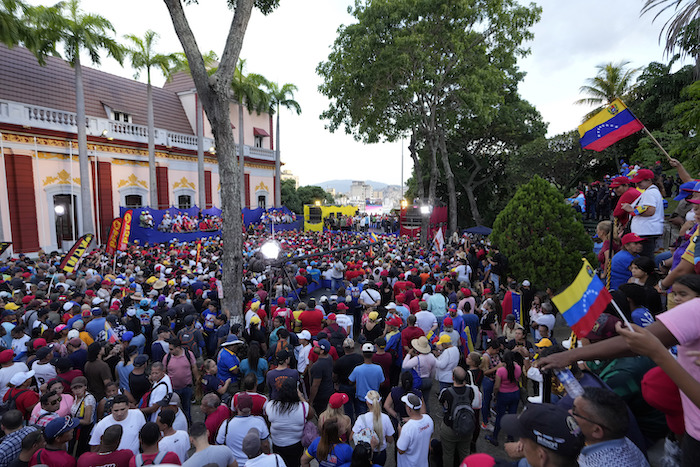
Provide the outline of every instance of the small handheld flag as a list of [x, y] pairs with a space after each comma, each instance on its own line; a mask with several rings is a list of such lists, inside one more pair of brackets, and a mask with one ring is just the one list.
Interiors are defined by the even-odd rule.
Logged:
[[597, 319], [611, 301], [612, 297], [587, 260], [583, 259], [583, 265], [572, 284], [561, 293], [553, 297], [552, 301], [557, 307], [568, 324], [579, 337], [586, 335], [591, 331]]
[[377, 243], [379, 239], [378, 239], [377, 235], [373, 232], [371, 232], [369, 236], [369, 243]]
[[590, 149], [599, 152], [605, 149], [618, 141], [643, 129], [644, 125], [640, 122], [624, 104], [620, 99], [616, 99], [594, 116], [578, 127], [581, 146], [585, 149]]

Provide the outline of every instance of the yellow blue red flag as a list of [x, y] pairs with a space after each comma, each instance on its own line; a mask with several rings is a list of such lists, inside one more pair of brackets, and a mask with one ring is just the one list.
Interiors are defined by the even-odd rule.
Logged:
[[584, 264], [572, 284], [561, 293], [553, 297], [552, 300], [568, 324], [579, 337], [584, 336], [590, 332], [597, 319], [611, 301], [612, 297], [587, 260], [583, 259]]
[[578, 127], [581, 146], [585, 149], [590, 149], [598, 152], [603, 150], [620, 140], [635, 133], [645, 127], [631, 112], [620, 99], [615, 99], [612, 103], [608, 105], [601, 111]]
[[373, 232], [371, 232], [369, 236], [369, 243], [377, 243], [378, 241], [379, 240], [377, 235]]

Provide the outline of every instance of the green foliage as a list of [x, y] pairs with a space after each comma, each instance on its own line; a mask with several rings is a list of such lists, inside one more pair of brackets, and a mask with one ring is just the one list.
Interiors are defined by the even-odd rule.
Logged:
[[269, 82], [261, 75], [252, 73], [246, 75], [244, 71], [246, 59], [239, 59], [231, 85], [233, 93], [235, 99], [245, 107], [250, 114], [254, 111], [258, 114], [269, 111], [270, 105], [270, 99], [268, 95], [264, 90], [263, 87], [269, 86]]
[[594, 261], [592, 250], [592, 241], [587, 235], [581, 222], [581, 216], [565, 203], [562, 194], [547, 181], [535, 175], [530, 182], [520, 187], [508, 204], [499, 214], [494, 224], [491, 239], [509, 259], [509, 263], [515, 277], [528, 280], [540, 287], [547, 285], [556, 290], [568, 285], [580, 270], [582, 257], [588, 257], [589, 261]]
[[320, 200], [322, 204], [328, 204], [330, 205], [334, 203], [334, 199], [332, 195], [326, 191], [322, 187], [316, 186], [302, 186], [297, 189], [297, 194], [299, 198], [300, 202], [302, 206], [308, 204], [314, 204], [315, 201]]
[[640, 70], [639, 68], [633, 69], [628, 69], [629, 61], [622, 61], [618, 63], [612, 63], [602, 64], [597, 66], [598, 72], [594, 78], [590, 78], [586, 80], [588, 84], [581, 87], [579, 92], [589, 96], [575, 102], [576, 104], [589, 105], [596, 105], [596, 108], [586, 115], [585, 120], [599, 112], [606, 105], [619, 98], [626, 102], [628, 95], [633, 91], [633, 80]]
[[303, 213], [303, 205], [297, 193], [294, 179], [282, 179], [281, 182], [281, 199], [282, 205], [293, 211], [298, 214]]
[[156, 32], [148, 29], [142, 38], [132, 34], [127, 35], [124, 37], [132, 43], [132, 47], [127, 49], [127, 53], [131, 61], [132, 67], [136, 70], [135, 79], [138, 79], [140, 70], [146, 70], [148, 84], [151, 84], [151, 69], [155, 67], [161, 70], [164, 75], [168, 76], [169, 71], [176, 60], [176, 56], [172, 54], [165, 55], [156, 53], [154, 48], [159, 36]]

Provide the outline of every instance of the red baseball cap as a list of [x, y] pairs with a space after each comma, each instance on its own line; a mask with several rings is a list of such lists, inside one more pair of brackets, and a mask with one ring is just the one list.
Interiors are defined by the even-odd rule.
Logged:
[[615, 178], [611, 181], [610, 186], [611, 188], [615, 188], [618, 187], [622, 185], [629, 185], [631, 182], [629, 178], [625, 176], [620, 176]]
[[636, 242], [641, 242], [645, 240], [645, 239], [634, 233], [629, 233], [624, 235], [621, 239], [621, 240], [622, 245], [625, 245], [629, 243]]
[[349, 401], [349, 396], [344, 393], [334, 393], [329, 399], [329, 404], [332, 408], [337, 409], [341, 407]]
[[633, 183], [638, 183], [644, 180], [653, 180], [655, 177], [654, 172], [648, 169], [640, 169], [634, 177], [631, 181]]

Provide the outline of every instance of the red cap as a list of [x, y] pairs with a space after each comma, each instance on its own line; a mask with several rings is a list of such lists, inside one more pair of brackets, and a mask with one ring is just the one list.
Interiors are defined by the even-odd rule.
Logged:
[[638, 183], [644, 180], [653, 180], [655, 177], [654, 172], [648, 169], [640, 169], [631, 181], [633, 183]]
[[388, 271], [386, 270], [382, 270], [380, 273], [380, 277], [387, 277], [388, 275]]
[[47, 343], [45, 339], [43, 338], [38, 338], [34, 340], [33, 344], [34, 350], [36, 350], [47, 345]]
[[470, 455], [464, 459], [460, 465], [460, 467], [493, 467], [496, 463], [495, 459], [490, 455], [483, 453], [478, 453]]
[[84, 310], [81, 314], [82, 317], [91, 317], [92, 315], [90, 310]]
[[286, 303], [286, 299], [283, 297], [279, 297], [277, 300], [277, 304], [280, 305], [285, 305]]
[[653, 407], [661, 411], [665, 414], [668, 426], [671, 431], [677, 434], [683, 434], [685, 430], [683, 411], [679, 390], [677, 386], [660, 367], [655, 367], [648, 371], [643, 377], [641, 386], [643, 398]]
[[644, 241], [644, 238], [643, 238], [638, 235], [634, 233], [629, 233], [624, 235], [621, 239], [622, 246], [623, 245], [625, 245], [629, 243], [636, 242], [640, 242]]
[[343, 406], [343, 405], [349, 401], [349, 397], [347, 394], [343, 393], [334, 393], [330, 398], [329, 400], [329, 404], [332, 408], [337, 409]]
[[326, 319], [328, 320], [332, 320], [334, 321], [336, 320], [336, 316], [335, 313], [331, 313], [329, 314], [328, 314]]
[[342, 302], [338, 304], [337, 307], [338, 310], [348, 310], [347, 304], [346, 306], [344, 302], [343, 304]]
[[14, 358], [14, 354], [12, 349], [8, 349], [1, 352], [0, 353], [0, 364], [9, 362], [10, 361]]
[[620, 186], [623, 185], [629, 185], [631, 182], [628, 177], [624, 176], [620, 176], [615, 178], [614, 178], [610, 184], [610, 188], [615, 188]]
[[203, 290], [202, 289], [198, 289], [195, 291], [195, 295], [197, 296], [201, 296], [203, 294]]
[[445, 317], [443, 321], [443, 325], [447, 326], [451, 326], [453, 325], [453, 321], [451, 317]]
[[483, 295], [492, 294], [492, 290], [489, 288], [485, 288], [483, 292], [485, 294]]
[[398, 294], [397, 294], [395, 298], [397, 304], [403, 304], [405, 301], [405, 295], [402, 293]]
[[91, 289], [87, 289], [89, 290], [86, 290], [85, 294], [88, 296], [93, 297], [95, 296], [95, 292]]

